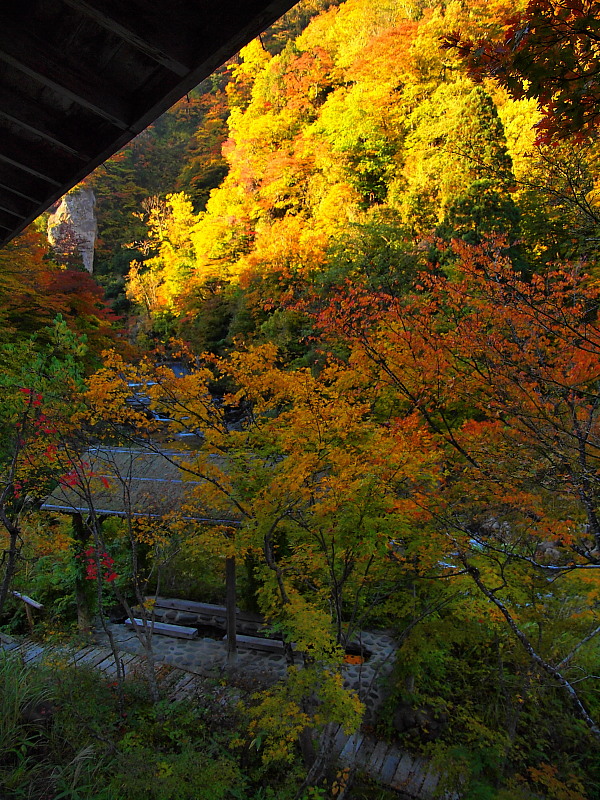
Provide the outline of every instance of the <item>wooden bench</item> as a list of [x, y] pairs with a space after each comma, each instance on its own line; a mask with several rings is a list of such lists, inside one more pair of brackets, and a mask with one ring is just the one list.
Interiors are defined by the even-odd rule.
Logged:
[[[153, 633], [162, 635], [166, 635], [178, 638], [191, 639], [198, 637], [198, 630], [194, 628], [166, 623], [148, 621], [147, 625], [152, 629]], [[144, 628], [144, 622], [140, 619], [134, 618], [132, 622], [131, 618], [127, 618], [124, 623], [128, 628], [134, 629], [138, 627]]]
[[[267, 652], [282, 654], [284, 653], [284, 642], [280, 640], [243, 635], [236, 635], [236, 642], [238, 646], [240, 645], [249, 649]], [[227, 634], [223, 639], [224, 642], [228, 640]]]
[[[194, 601], [160, 597], [146, 597], [147, 608], [151, 610], [157, 620], [163, 621], [169, 611], [183, 614], [198, 615], [198, 625], [212, 625], [224, 629], [226, 625], [227, 610], [225, 606]], [[249, 635], [253, 635], [257, 631], [266, 623], [261, 615], [251, 612], [243, 612], [236, 608], [236, 615], [237, 627]], [[187, 620], [180, 623], [175, 619], [170, 619], [171, 623], [189, 625], [195, 624]]]
[[225, 606], [211, 604], [194, 601], [157, 597], [158, 598], [149, 597], [145, 599], [149, 604], [153, 604], [155, 608], [171, 609], [183, 612], [205, 614], [211, 614], [217, 616], [225, 616], [226, 612]]

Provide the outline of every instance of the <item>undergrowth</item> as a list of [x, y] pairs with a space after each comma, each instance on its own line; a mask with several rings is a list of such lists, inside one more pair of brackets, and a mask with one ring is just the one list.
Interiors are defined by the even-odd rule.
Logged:
[[16, 658], [0, 653], [0, 797], [15, 800], [258, 800], [269, 797], [293, 800], [305, 774], [299, 762], [266, 770], [255, 751], [239, 743], [244, 741], [243, 721], [234, 701], [240, 690], [227, 690], [220, 684], [207, 682], [199, 696], [174, 704], [165, 700], [153, 705], [142, 681], [126, 680], [121, 697], [115, 684], [107, 683], [95, 670], [58, 663], [27, 667]]

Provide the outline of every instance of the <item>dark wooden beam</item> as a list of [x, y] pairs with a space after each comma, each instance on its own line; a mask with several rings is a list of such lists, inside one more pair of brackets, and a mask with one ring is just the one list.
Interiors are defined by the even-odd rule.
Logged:
[[6, 162], [0, 161], [0, 184], [8, 187], [14, 190], [14, 193], [24, 199], [36, 202], [36, 198], [43, 202], [44, 198], [53, 190], [46, 182], [33, 175], [22, 170]]
[[0, 161], [14, 167], [38, 178], [53, 186], [59, 187], [62, 183], [37, 171], [33, 168], [26, 166], [18, 161], [4, 155], [5, 154], [0, 153]]
[[114, 34], [151, 58], [179, 77], [185, 76], [190, 71], [190, 67], [171, 57], [159, 47], [147, 41], [135, 31], [132, 26], [126, 26], [117, 21], [114, 17], [108, 14], [95, 3], [84, 0], [61, 0], [64, 4], [94, 20], [100, 26]]
[[0, 210], [4, 211], [12, 215], [18, 219], [26, 219], [31, 212], [31, 204], [19, 199], [15, 199], [12, 197], [8, 197], [1, 192], [0, 193]]
[[28, 36], [27, 32], [14, 27], [10, 19], [4, 19], [0, 10], [0, 25], [3, 29], [2, 44], [0, 51], [0, 60], [26, 75], [38, 83], [50, 89], [59, 96], [90, 110], [122, 130], [127, 130], [131, 115], [131, 110], [121, 96], [121, 87], [111, 85], [84, 69], [77, 73], [71, 69], [54, 49], [50, 48], [38, 37]]
[[[0, 51], [0, 60], [21, 71], [40, 84], [49, 88], [57, 95], [89, 110], [106, 120], [121, 130], [125, 130], [129, 127], [124, 117], [126, 116], [124, 106], [117, 103], [108, 95], [103, 92], [101, 99], [89, 89], [89, 74], [84, 82], [78, 79], [74, 80], [66, 72], [59, 69], [55, 71], [45, 69], [43, 62], [36, 68], [32, 67], [7, 53]], [[60, 76], [60, 81], [55, 80]]]
[[[124, 31], [134, 31], [137, 37], [153, 50], [163, 53], [170, 61], [185, 68], [185, 72], [179, 76], [183, 77], [193, 71], [201, 54], [191, 46], [197, 28], [206, 26], [208, 22], [207, 9], [210, 1], [194, 2], [187, 0], [141, 0], [126, 0], [83, 0], [86, 6], [97, 9], [101, 6], [103, 15], [112, 21], [112, 25]], [[243, 6], [249, 0], [236, 0], [236, 7]], [[222, 4], [232, 0], [220, 0]]]
[[1, 156], [17, 167], [30, 173], [53, 185], [60, 185], [65, 181], [75, 168], [80, 167], [80, 162], [63, 153], [60, 159], [55, 148], [44, 140], [21, 137], [10, 128], [0, 124]]
[[12, 214], [6, 212], [0, 209], [0, 225], [5, 228], [9, 229], [14, 226], [17, 221]]
[[10, 215], [14, 218], [12, 224], [18, 224], [18, 221], [21, 220], [26, 219], [26, 215], [16, 214], [6, 207], [7, 205], [0, 196], [0, 212], [5, 212]]
[[36, 134], [78, 158], [88, 161], [98, 146], [98, 142], [103, 140], [107, 144], [121, 132], [107, 121], [100, 121], [95, 113], [82, 109], [77, 109], [79, 113], [66, 115], [59, 109], [47, 105], [41, 100], [35, 99], [22, 89], [18, 91], [0, 82], [0, 117], [12, 121], [19, 126]]
[[79, 152], [60, 141], [36, 127], [22, 121], [3, 111], [0, 106], [0, 120], [5, 120], [13, 125], [17, 126], [23, 130], [29, 132], [53, 145], [54, 147], [64, 151], [84, 162], [88, 161], [88, 156]]
[[0, 179], [0, 189], [4, 195], [8, 193], [12, 195], [23, 199], [29, 201], [37, 206], [38, 206], [44, 201], [35, 198], [28, 194], [22, 192], [15, 188], [14, 184], [10, 184], [4, 183]]

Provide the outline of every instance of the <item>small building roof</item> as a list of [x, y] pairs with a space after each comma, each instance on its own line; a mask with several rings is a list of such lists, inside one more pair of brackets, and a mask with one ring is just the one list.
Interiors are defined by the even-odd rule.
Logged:
[[[178, 512], [185, 504], [196, 509], [186, 516], [192, 520], [215, 524], [239, 524], [240, 520], [233, 510], [229, 513], [199, 506], [193, 495], [194, 489], [203, 482], [191, 477], [181, 467], [185, 460], [185, 455], [179, 452], [142, 450], [118, 447], [97, 447], [89, 450], [80, 457], [70, 473], [66, 475], [42, 505], [42, 510], [86, 514], [93, 508], [96, 514], [123, 517], [129, 516], [155, 518]], [[213, 456], [215, 462], [220, 460], [218, 456]]]

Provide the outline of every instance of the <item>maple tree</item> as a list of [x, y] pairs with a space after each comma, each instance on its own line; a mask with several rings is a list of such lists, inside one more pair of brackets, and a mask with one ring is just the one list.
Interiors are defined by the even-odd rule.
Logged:
[[116, 345], [119, 340], [118, 319], [106, 305], [102, 289], [87, 272], [77, 269], [62, 269], [50, 260], [48, 243], [39, 231], [32, 226], [0, 251], [0, 296], [2, 300], [1, 320], [4, 340], [14, 342], [36, 335], [38, 341], [43, 342], [52, 328], [54, 319], [60, 314], [68, 326], [80, 336], [85, 336], [87, 344], [86, 355], [89, 370], [103, 348]]
[[504, 40], [486, 39], [474, 40], [458, 31], [443, 38], [444, 47], [457, 49], [466, 62], [472, 75], [477, 78], [488, 74], [506, 87], [515, 98], [533, 97], [538, 99], [543, 111], [543, 118], [536, 126], [540, 143], [575, 135], [582, 136], [594, 135], [598, 122], [598, 114], [600, 63], [597, 46], [600, 35], [600, 4], [594, 0], [532, 0], [523, 12], [506, 18]]
[[[568, 269], [523, 281], [510, 265], [499, 244], [470, 247], [457, 243], [452, 246], [459, 260], [453, 281], [431, 274], [421, 276], [419, 291], [401, 298], [367, 293], [359, 287], [329, 304], [320, 319], [325, 330], [339, 332], [351, 347], [350, 365], [369, 374], [400, 418], [417, 417], [440, 451], [441, 474], [434, 493], [421, 492], [405, 499], [431, 531], [430, 546], [437, 550], [437, 566], [424, 556], [424, 567], [469, 576], [507, 624], [537, 667], [552, 676], [568, 693], [577, 712], [597, 737], [599, 730], [569, 677], [576, 652], [600, 633], [593, 600], [600, 576], [598, 510], [598, 427], [596, 385], [600, 371], [596, 286], [588, 277]], [[536, 646], [525, 631], [538, 614], [551, 614], [554, 595], [543, 595], [548, 580], [564, 582], [590, 609], [569, 619], [562, 647], [542, 637]], [[524, 601], [529, 591], [536, 600]]]
[[39, 331], [51, 323], [53, 318], [61, 309], [60, 299], [49, 293], [49, 285], [52, 280], [52, 266], [47, 263], [48, 245], [40, 233], [30, 226], [26, 231], [0, 251], [0, 295], [2, 302], [1, 320], [3, 341], [13, 341]]
[[[253, 730], [266, 740], [265, 759], [287, 758], [293, 741], [288, 724], [298, 731], [314, 727], [323, 729], [325, 751], [329, 723], [336, 721], [349, 728], [357, 726], [362, 708], [356, 697], [344, 690], [339, 675], [346, 644], [356, 636], [374, 609], [405, 592], [403, 571], [390, 556], [390, 542], [407, 520], [394, 512], [395, 498], [387, 489], [386, 480], [426, 483], [437, 470], [430, 437], [416, 436], [412, 421], [398, 428], [392, 440], [367, 418], [370, 406], [363, 398], [364, 388], [347, 370], [332, 362], [315, 377], [308, 368], [289, 372], [278, 365], [277, 349], [271, 344], [210, 361], [186, 375], [175, 376], [169, 368], [131, 367], [112, 354], [103, 371], [91, 379], [90, 392], [99, 411], [118, 421], [132, 413], [124, 402], [132, 379], [144, 386], [155, 412], [170, 419], [171, 432], [186, 432], [196, 439], [177, 455], [177, 466], [192, 483], [180, 514], [189, 519], [214, 519], [213, 525], [197, 525], [196, 544], [212, 554], [245, 561], [252, 565], [258, 605], [272, 627], [283, 635], [289, 666], [303, 663], [302, 673], [290, 672], [290, 682], [264, 697], [254, 716]], [[233, 388], [220, 404], [210, 393], [217, 374]], [[286, 706], [286, 725], [268, 722], [275, 702]], [[144, 446], [162, 453], [151, 438]], [[235, 411], [240, 422], [230, 423]]]
[[76, 597], [78, 605], [78, 626], [81, 633], [89, 633], [93, 615], [106, 635], [115, 656], [117, 681], [121, 692], [124, 675], [122, 665], [118, 664], [119, 650], [107, 618], [105, 607], [116, 602], [129, 619], [136, 620], [133, 629], [145, 655], [145, 672], [153, 699], [157, 702], [160, 697], [156, 677], [156, 664], [153, 649], [152, 604], [148, 599], [148, 588], [151, 578], [160, 585], [160, 572], [186, 537], [172, 533], [179, 528], [184, 529], [175, 516], [159, 515], [146, 519], [125, 500], [118, 519], [107, 520], [107, 514], [98, 504], [98, 497], [103, 485], [117, 494], [127, 495], [130, 476], [116, 464], [103, 463], [101, 477], [76, 452], [70, 452], [69, 457], [71, 468], [69, 484], [73, 507], [71, 513], [73, 517], [72, 551], [76, 566]]
[[19, 561], [23, 542], [23, 520], [41, 501], [64, 470], [64, 465], [60, 456], [60, 445], [73, 431], [72, 419], [77, 395], [83, 388], [82, 367], [85, 346], [78, 342], [63, 321], [58, 321], [48, 335], [48, 344], [40, 348], [35, 339], [11, 345], [4, 345], [0, 354], [3, 364], [0, 422], [2, 429], [2, 442], [0, 450], [0, 519], [6, 538], [0, 562], [3, 572], [0, 588], [0, 612], [4, 605], [14, 576], [20, 565]]

